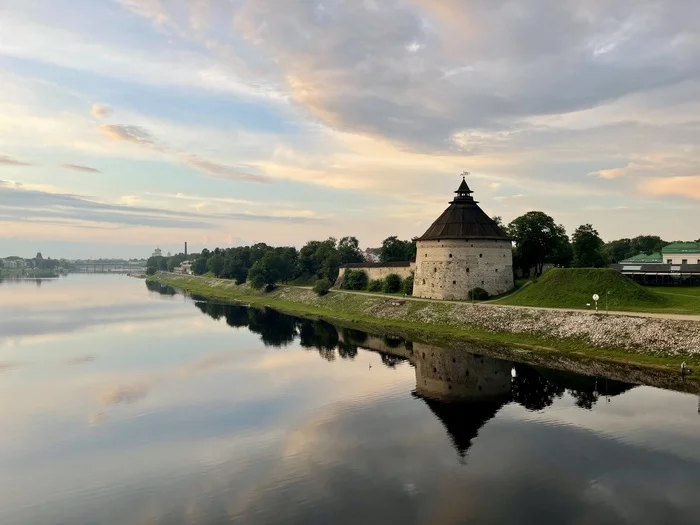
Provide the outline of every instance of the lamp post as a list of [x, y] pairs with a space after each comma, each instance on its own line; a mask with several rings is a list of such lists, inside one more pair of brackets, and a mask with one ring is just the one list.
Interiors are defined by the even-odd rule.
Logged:
[[610, 294], [611, 293], [609, 289], [606, 293], [605, 300], [606, 298], [606, 314], [610, 313], [609, 312], [608, 309], [608, 297]]
[[598, 294], [594, 294], [592, 297], [592, 298], [595, 302], [595, 307], [597, 313], [598, 311], [598, 302], [600, 298]]

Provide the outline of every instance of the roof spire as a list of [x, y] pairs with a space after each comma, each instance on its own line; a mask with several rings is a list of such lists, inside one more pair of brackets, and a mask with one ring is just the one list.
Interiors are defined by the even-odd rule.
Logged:
[[455, 192], [457, 195], [456, 199], [464, 199], [468, 198], [471, 199], [472, 190], [471, 190], [466, 182], [466, 176], [470, 174], [467, 170], [461, 173], [462, 181], [459, 187]]

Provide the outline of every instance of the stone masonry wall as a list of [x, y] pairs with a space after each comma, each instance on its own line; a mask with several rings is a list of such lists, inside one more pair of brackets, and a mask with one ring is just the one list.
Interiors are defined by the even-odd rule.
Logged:
[[505, 293], [514, 287], [512, 264], [512, 247], [510, 241], [478, 239], [480, 240], [457, 240], [419, 241], [417, 247], [416, 267], [413, 296], [437, 299], [466, 300], [470, 290], [479, 287], [494, 295]]
[[402, 280], [405, 279], [414, 273], [415, 265], [411, 262], [411, 266], [387, 267], [370, 267], [348, 268], [340, 268], [339, 276], [335, 284], [336, 289], [341, 286], [346, 270], [360, 270], [367, 273], [369, 280], [382, 280], [391, 274], [397, 274]]

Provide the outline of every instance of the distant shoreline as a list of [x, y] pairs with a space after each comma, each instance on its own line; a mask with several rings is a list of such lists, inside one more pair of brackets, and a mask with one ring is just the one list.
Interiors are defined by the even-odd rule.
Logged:
[[336, 292], [320, 297], [307, 288], [280, 286], [268, 293], [254, 290], [245, 285], [237, 286], [233, 281], [206, 277], [160, 273], [147, 279], [213, 299], [245, 303], [255, 306], [267, 306], [294, 315], [323, 319], [376, 332], [399, 334], [411, 339], [448, 346], [460, 341], [469, 341], [496, 348], [498, 353], [536, 354], [547, 359], [564, 357], [590, 359], [645, 367], [680, 376], [680, 363], [684, 361], [694, 370], [685, 380], [700, 379], [700, 322], [646, 318], [621, 315], [607, 315], [559, 310], [542, 310], [451, 302], [421, 302], [380, 295], [374, 296]]

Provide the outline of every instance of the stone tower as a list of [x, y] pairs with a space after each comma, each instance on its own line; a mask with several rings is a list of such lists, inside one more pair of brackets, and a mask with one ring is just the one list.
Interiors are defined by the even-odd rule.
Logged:
[[492, 295], [505, 293], [514, 287], [512, 260], [512, 241], [495, 222], [483, 212], [472, 196], [472, 192], [463, 177], [455, 197], [445, 211], [417, 241], [416, 265], [413, 295], [417, 297], [454, 300], [469, 300], [469, 292], [475, 288], [482, 288]]

